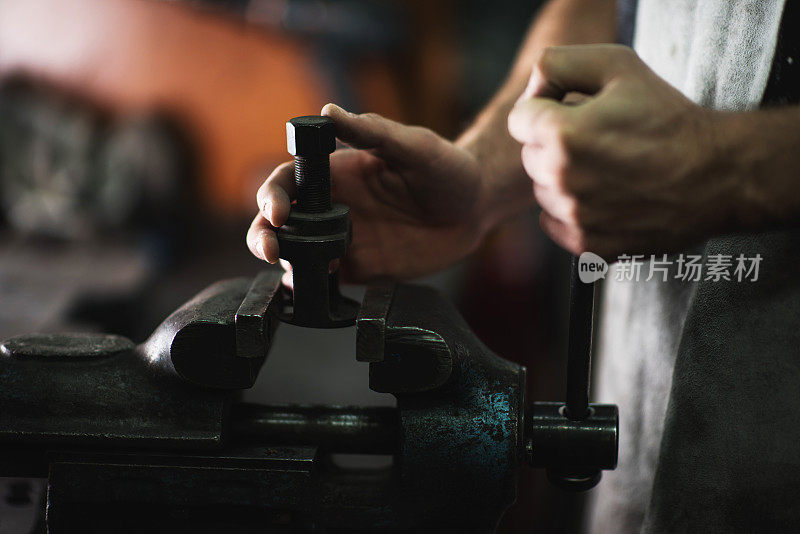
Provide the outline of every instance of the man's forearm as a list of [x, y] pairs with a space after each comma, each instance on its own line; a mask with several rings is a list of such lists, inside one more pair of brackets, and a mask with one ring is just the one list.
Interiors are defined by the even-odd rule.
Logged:
[[517, 99], [526, 87], [533, 65], [541, 50], [548, 46], [570, 44], [583, 44], [613, 42], [616, 36], [615, 10], [616, 0], [551, 0], [544, 7], [531, 26], [507, 79], [490, 102], [478, 116], [474, 123], [456, 142], [476, 155], [483, 169], [489, 203], [497, 207], [496, 217], [501, 218], [528, 206], [532, 200], [530, 180], [525, 174], [521, 164], [520, 145], [511, 138], [507, 130], [507, 116]]
[[726, 228], [720, 229], [724, 232], [757, 231], [800, 226], [800, 134], [800, 106], [789, 107], [748, 112], [713, 112], [714, 116], [711, 120], [716, 123], [713, 144], [714, 149], [708, 172], [728, 181], [731, 192]]

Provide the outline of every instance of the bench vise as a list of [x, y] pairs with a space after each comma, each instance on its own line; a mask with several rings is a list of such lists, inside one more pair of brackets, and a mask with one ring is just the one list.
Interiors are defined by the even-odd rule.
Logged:
[[[170, 315], [142, 345], [112, 334], [37, 334], [15, 337], [0, 344], [0, 476], [47, 477], [46, 520], [48, 532], [378, 532], [491, 532], [515, 498], [518, 471], [524, 463], [547, 469], [552, 481], [575, 491], [596, 485], [601, 470], [616, 467], [618, 419], [617, 406], [588, 404], [588, 368], [591, 333], [591, 286], [573, 287], [574, 313], [583, 326], [571, 332], [567, 402], [525, 403], [525, 368], [496, 356], [473, 334], [452, 304], [431, 288], [407, 284], [370, 285], [353, 319], [357, 329], [355, 358], [369, 364], [369, 387], [396, 397], [396, 407], [267, 406], [239, 403], [238, 392], [253, 385], [266, 359], [279, 321], [313, 323], [319, 327], [348, 323], [353, 304], [339, 296], [337, 280], [327, 272], [330, 252], [314, 257], [302, 229], [325, 230], [313, 240], [347, 246], [350, 222], [340, 219], [331, 235], [309, 213], [330, 221], [332, 209], [342, 218], [345, 209], [329, 205], [293, 218], [297, 225], [279, 239], [296, 241], [295, 258], [311, 257], [325, 269], [310, 269], [316, 288], [325, 288], [321, 315], [305, 309], [319, 292], [307, 291], [302, 300], [289, 301], [281, 285], [282, 269], [269, 268], [252, 279], [240, 278], [214, 283]], [[341, 467], [332, 459], [334, 453], [390, 455], [391, 466], [373, 469]]]
[[[433, 289], [414, 285], [381, 285], [368, 288], [357, 322], [356, 359], [370, 363], [370, 389], [395, 395], [397, 408], [255, 406], [236, 402], [236, 392], [253, 384], [264, 361], [277, 323], [276, 316], [281, 270], [269, 269], [252, 280], [236, 279], [213, 284], [167, 318], [145, 343], [137, 346], [125, 338], [107, 335], [25, 335], [0, 344], [0, 475], [48, 477], [47, 522], [50, 532], [138, 531], [156, 524], [187, 533], [213, 524], [237, 532], [314, 528], [491, 532], [505, 509], [514, 501], [517, 472], [523, 461], [550, 468], [610, 469], [616, 465], [617, 415], [614, 406], [593, 406], [594, 414], [577, 430], [568, 431], [568, 420], [557, 413], [561, 403], [533, 404], [525, 411], [525, 368], [494, 355], [473, 335], [452, 305]], [[337, 467], [327, 457], [333, 452], [394, 455], [393, 466], [378, 470], [350, 470]], [[534, 428], [539, 422], [559, 416], [561, 432]]]

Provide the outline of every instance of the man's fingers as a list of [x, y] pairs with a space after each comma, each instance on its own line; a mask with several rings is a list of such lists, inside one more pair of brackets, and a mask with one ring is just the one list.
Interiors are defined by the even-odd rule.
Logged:
[[544, 98], [532, 98], [518, 101], [510, 113], [508, 119], [508, 130], [512, 137], [524, 145], [530, 145], [545, 146], [553, 142], [559, 141], [566, 131], [570, 130], [574, 115], [576, 111], [575, 107], [563, 104], [556, 101]]
[[323, 107], [321, 114], [334, 120], [336, 127], [336, 135], [338, 139], [354, 148], [365, 149], [380, 148], [386, 141], [389, 136], [389, 131], [392, 127], [392, 121], [376, 114], [355, 114], [347, 111], [333, 103], [329, 103]]
[[577, 222], [578, 212], [577, 214], [578, 207], [574, 198], [565, 195], [554, 188], [544, 187], [534, 184], [534, 195], [538, 204], [549, 216], [559, 220], [573, 224]]
[[574, 91], [587, 94], [596, 94], [611, 80], [638, 58], [628, 46], [610, 45], [592, 45], [549, 47], [543, 50], [533, 69], [528, 86], [522, 98], [541, 97], [560, 100], [569, 92]]
[[246, 241], [249, 249], [256, 257], [274, 264], [279, 260], [279, 245], [273, 228], [260, 212], [254, 219], [247, 233]]
[[525, 171], [535, 184], [549, 188], [561, 188], [563, 176], [568, 164], [567, 156], [557, 149], [552, 147], [545, 147], [533, 145], [523, 145], [521, 152], [521, 158]]
[[588, 102], [592, 97], [588, 95], [582, 93], [574, 92], [568, 92], [561, 101], [563, 104], [572, 105], [579, 105]]
[[291, 264], [287, 260], [283, 259], [279, 259], [279, 263], [285, 272], [282, 276], [282, 284], [289, 289], [293, 289], [293, 273]]
[[633, 63], [640, 60], [630, 48], [616, 45], [550, 47], [544, 50], [534, 68], [528, 87], [509, 114], [508, 129], [513, 138], [525, 145], [546, 146], [553, 144], [567, 146], [582, 123], [579, 119], [585, 98], [578, 94], [595, 94], [618, 75], [629, 69]]
[[296, 194], [294, 178], [294, 162], [286, 162], [275, 169], [258, 190], [257, 195], [257, 202], [261, 215], [275, 227], [283, 225], [287, 220], [291, 207], [291, 200]]
[[346, 111], [335, 104], [330, 103], [323, 107], [321, 114], [331, 118], [335, 121], [337, 138], [352, 148], [372, 150], [377, 155], [384, 159], [403, 163], [420, 155], [430, 148], [429, 138], [422, 136], [433, 133], [423, 128], [404, 125], [373, 113], [355, 114]]

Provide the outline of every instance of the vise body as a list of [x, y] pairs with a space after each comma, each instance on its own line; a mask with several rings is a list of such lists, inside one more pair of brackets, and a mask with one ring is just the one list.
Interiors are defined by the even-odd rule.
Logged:
[[[281, 270], [269, 269], [252, 280], [232, 279], [210, 286], [167, 318], [145, 343], [137, 346], [123, 337], [103, 335], [32, 335], [13, 338], [0, 344], [0, 475], [48, 477], [47, 524], [51, 532], [123, 531], [136, 532], [161, 524], [183, 533], [214, 525], [232, 532], [268, 531], [361, 531], [492, 532], [505, 509], [514, 501], [517, 473], [523, 461], [547, 467], [613, 468], [616, 461], [616, 420], [605, 407], [597, 407], [593, 431], [585, 424], [580, 448], [542, 436], [538, 443], [532, 421], [559, 417], [544, 404], [525, 409], [524, 368], [494, 355], [472, 334], [452, 304], [431, 288], [413, 285], [381, 285], [368, 288], [357, 321], [357, 360], [370, 363], [370, 389], [395, 395], [397, 408], [314, 406], [260, 406], [235, 402], [238, 390], [252, 386], [267, 354], [277, 322]], [[329, 461], [330, 453], [393, 454], [393, 466], [369, 471], [342, 469]], [[552, 439], [564, 440], [567, 426], [560, 420], [562, 431]]]

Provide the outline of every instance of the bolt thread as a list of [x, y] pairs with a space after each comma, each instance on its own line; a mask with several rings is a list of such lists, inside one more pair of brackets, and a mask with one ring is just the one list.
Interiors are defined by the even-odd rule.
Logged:
[[297, 210], [308, 213], [318, 213], [327, 211], [331, 209], [331, 195], [330, 164], [328, 156], [311, 158], [296, 156], [295, 161], [295, 181], [297, 192]]

